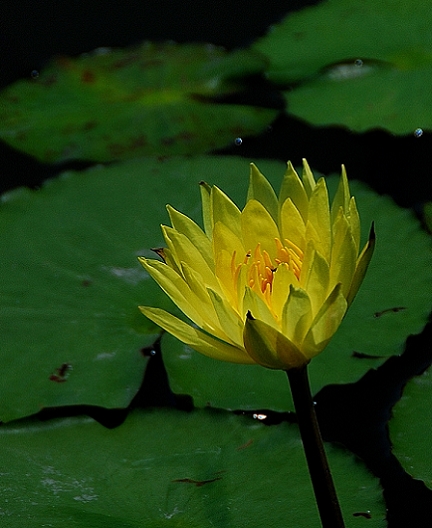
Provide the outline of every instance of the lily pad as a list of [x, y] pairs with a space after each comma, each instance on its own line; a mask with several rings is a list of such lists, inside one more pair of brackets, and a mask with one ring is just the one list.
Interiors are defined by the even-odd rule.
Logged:
[[432, 20], [432, 14], [429, 6], [420, 0], [383, 2], [347, 0], [335, 0], [304, 9], [290, 15], [253, 47], [270, 58], [269, 78], [283, 86], [295, 84], [295, 88], [284, 92], [290, 113], [319, 126], [344, 125], [355, 131], [363, 131], [375, 128], [384, 128], [396, 134], [412, 134], [417, 128], [432, 129], [432, 94], [429, 88], [432, 78], [432, 41], [429, 30]]
[[237, 94], [244, 89], [241, 77], [263, 73], [266, 62], [259, 54], [245, 50], [229, 53], [218, 47], [202, 44], [145, 43], [139, 47], [113, 50], [103, 48], [76, 58], [58, 58], [35, 78], [16, 82], [0, 94], [0, 137], [15, 148], [32, 155], [45, 162], [58, 162], [72, 159], [106, 161], [149, 155], [195, 154], [226, 146], [234, 141], [236, 137], [256, 134], [266, 127], [276, 116], [277, 110], [234, 104], [217, 104], [211, 99]]
[[[428, 319], [431, 308], [432, 270], [431, 241], [411, 212], [398, 207], [387, 197], [378, 195], [363, 184], [352, 180], [349, 187], [355, 197], [361, 218], [364, 243], [370, 225], [374, 220], [377, 237], [376, 249], [364, 281], [342, 324], [325, 351], [312, 360], [309, 369], [312, 389], [315, 394], [328, 383], [354, 383], [371, 368], [376, 368], [392, 355], [401, 353], [408, 335], [421, 332]], [[286, 376], [283, 372], [270, 370], [256, 366], [230, 364], [207, 358], [193, 351], [185, 345], [168, 336], [163, 339], [162, 346], [171, 386], [173, 392], [192, 395], [196, 406], [210, 405], [218, 408], [251, 410], [266, 409], [281, 411], [292, 410], [293, 406]], [[229, 172], [221, 172], [217, 179], [208, 182], [218, 185], [241, 206], [244, 202], [246, 191], [239, 188], [247, 179], [247, 169], [243, 168], [233, 183], [229, 181]], [[277, 188], [282, 179], [282, 171], [276, 176], [275, 167], [270, 170], [258, 163], [261, 170]], [[335, 190], [338, 179], [330, 176], [327, 180], [330, 191]], [[188, 210], [180, 207], [181, 211], [188, 215]]]
[[[0, 513], [9, 528], [40, 525], [78, 527], [197, 527], [236, 527], [291, 526], [312, 528], [321, 527], [297, 426], [284, 424], [270, 428], [254, 421], [220, 412], [198, 411], [189, 414], [171, 411], [135, 411], [119, 428], [108, 430], [88, 418], [61, 419], [46, 423], [30, 421], [0, 427], [0, 464], [2, 468], [2, 495], [0, 501]], [[385, 527], [385, 509], [379, 483], [353, 455], [342, 449], [328, 446], [327, 450], [347, 527]]]
[[[170, 202], [198, 217], [200, 213], [198, 202], [198, 183], [204, 176], [214, 180], [221, 171], [228, 179], [249, 171], [247, 161], [220, 158], [174, 159], [145, 159], [78, 172], [67, 173], [36, 191], [20, 189], [4, 195], [0, 202], [0, 253], [2, 257], [2, 279], [0, 283], [1, 330], [0, 335], [0, 370], [2, 374], [2, 395], [0, 403], [0, 420], [7, 421], [30, 415], [46, 407], [85, 404], [110, 408], [127, 407], [142, 382], [146, 360], [139, 350], [154, 343], [160, 331], [139, 312], [139, 304], [153, 304], [173, 310], [174, 306], [138, 262], [137, 257], [155, 255], [149, 248], [161, 246], [163, 242], [160, 226], [166, 219], [165, 203]], [[283, 164], [264, 163], [263, 167], [278, 167], [279, 175], [283, 170]]]
[[431, 367], [420, 376], [415, 377], [409, 381], [400, 400], [393, 409], [393, 416], [389, 423], [389, 432], [393, 447], [393, 452], [407, 472], [415, 478], [423, 480], [427, 486], [432, 489], [432, 446], [430, 441], [432, 432], [432, 376]]

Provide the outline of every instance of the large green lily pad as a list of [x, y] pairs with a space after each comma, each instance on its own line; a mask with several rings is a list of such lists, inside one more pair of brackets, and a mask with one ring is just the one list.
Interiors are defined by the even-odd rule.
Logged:
[[45, 162], [57, 162], [73, 159], [107, 161], [149, 155], [195, 154], [222, 147], [234, 142], [236, 137], [257, 134], [273, 120], [277, 112], [271, 109], [235, 104], [216, 104], [211, 98], [235, 94], [243, 90], [242, 77], [263, 72], [266, 63], [261, 55], [245, 50], [229, 53], [214, 46], [201, 44], [146, 43], [136, 48], [120, 50], [101, 49], [77, 58], [58, 58], [34, 79], [19, 81], [0, 93], [0, 137], [11, 145]]
[[362, 131], [374, 128], [384, 128], [396, 134], [412, 134], [417, 128], [432, 129], [432, 93], [429, 88], [432, 78], [432, 40], [429, 29], [432, 23], [432, 13], [428, 4], [419, 0], [415, 0], [408, 3], [404, 0], [385, 2], [346, 0], [335, 0], [317, 5], [289, 15], [286, 19], [256, 44], [255, 48], [267, 55], [270, 61], [269, 77], [282, 86], [296, 83], [295, 89], [284, 92], [290, 113], [317, 125], [344, 125], [353, 130]]
[[[118, 429], [108, 430], [88, 418], [61, 419], [46, 423], [30, 421], [0, 427], [0, 464], [2, 475], [2, 495], [0, 499], [0, 515], [7, 528], [44, 525], [59, 528], [64, 526], [81, 528], [186, 527], [233, 527], [294, 526], [298, 528], [319, 528], [320, 523], [297, 426], [284, 424], [276, 427], [267, 427], [254, 421], [224, 413], [197, 411], [190, 414], [172, 411], [135, 411]], [[327, 450], [347, 527], [385, 527], [385, 509], [378, 481], [347, 451], [329, 446]]]
[[[165, 203], [170, 202], [198, 217], [198, 183], [204, 176], [214, 180], [220, 172], [231, 178], [248, 173], [247, 161], [217, 158], [194, 159], [145, 159], [67, 174], [48, 183], [39, 191], [20, 189], [3, 196], [0, 205], [0, 246], [2, 277], [0, 284], [1, 331], [0, 336], [0, 370], [2, 374], [0, 409], [0, 420], [6, 421], [30, 415], [45, 407], [84, 404], [111, 408], [128, 406], [141, 384], [147, 359], [141, 354], [140, 349], [152, 344], [160, 331], [139, 312], [138, 304], [151, 304], [174, 309], [170, 301], [138, 263], [137, 257], [156, 255], [149, 249], [163, 244], [160, 224], [166, 220]], [[279, 174], [283, 172], [283, 164], [263, 163], [264, 168], [277, 166]]]
[[432, 427], [432, 376], [431, 367], [420, 376], [416, 377], [409, 381], [400, 400], [393, 409], [392, 418], [389, 423], [389, 432], [393, 447], [393, 451], [406, 471], [415, 478], [423, 480], [432, 489], [432, 447], [431, 443]]

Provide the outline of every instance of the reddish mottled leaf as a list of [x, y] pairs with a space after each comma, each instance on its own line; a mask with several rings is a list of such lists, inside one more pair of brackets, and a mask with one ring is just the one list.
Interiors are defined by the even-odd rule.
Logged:
[[237, 104], [216, 103], [212, 98], [234, 95], [244, 89], [240, 77], [262, 73], [266, 64], [260, 55], [246, 50], [230, 53], [214, 46], [199, 44], [178, 45], [171, 43], [156, 44], [146, 43], [138, 47], [121, 50], [104, 49], [75, 58], [58, 58], [34, 79], [21, 80], [9, 87], [0, 94], [0, 137], [15, 148], [26, 152], [45, 162], [57, 162], [72, 159], [103, 161], [149, 155], [193, 154], [223, 147], [234, 141], [236, 137], [257, 134], [275, 118], [276, 110]]

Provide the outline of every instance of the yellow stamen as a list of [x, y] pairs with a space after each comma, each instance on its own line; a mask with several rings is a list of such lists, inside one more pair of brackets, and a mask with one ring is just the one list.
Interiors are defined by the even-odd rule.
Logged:
[[234, 251], [231, 264], [231, 268], [234, 284], [237, 285], [240, 270], [243, 266], [247, 267], [246, 277], [248, 286], [259, 294], [271, 310], [272, 302], [271, 304], [274, 274], [281, 265], [285, 266], [292, 271], [295, 276], [299, 279], [301, 274], [302, 264], [304, 254], [302, 250], [288, 239], [284, 239], [284, 246], [279, 239], [275, 237], [276, 255], [273, 261], [270, 255], [266, 250], [261, 250], [261, 245], [258, 243], [253, 252], [250, 249], [246, 254], [243, 262], [237, 265], [235, 264], [236, 256], [236, 252]]

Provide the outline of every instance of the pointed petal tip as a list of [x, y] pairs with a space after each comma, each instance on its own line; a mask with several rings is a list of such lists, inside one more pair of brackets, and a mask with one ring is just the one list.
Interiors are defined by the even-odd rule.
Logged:
[[140, 305], [139, 307], [138, 305], [138, 308], [143, 315], [147, 317], [147, 313], [151, 313], [150, 312], [146, 310], [149, 308], [151, 309], [151, 307], [145, 306]]
[[[165, 248], [161, 247], [157, 248], [151, 248], [151, 252], [152, 251], [158, 255], [162, 260], [165, 264], [166, 260], [165, 253]], [[142, 258], [141, 256], [140, 258]]]
[[207, 181], [202, 180], [200, 181], [199, 182], [199, 186], [203, 189], [207, 190], [209, 193], [211, 189], [211, 185], [206, 182]]
[[375, 243], [376, 237], [374, 221], [372, 221], [370, 230], [369, 235], [369, 242], [371, 243]]

